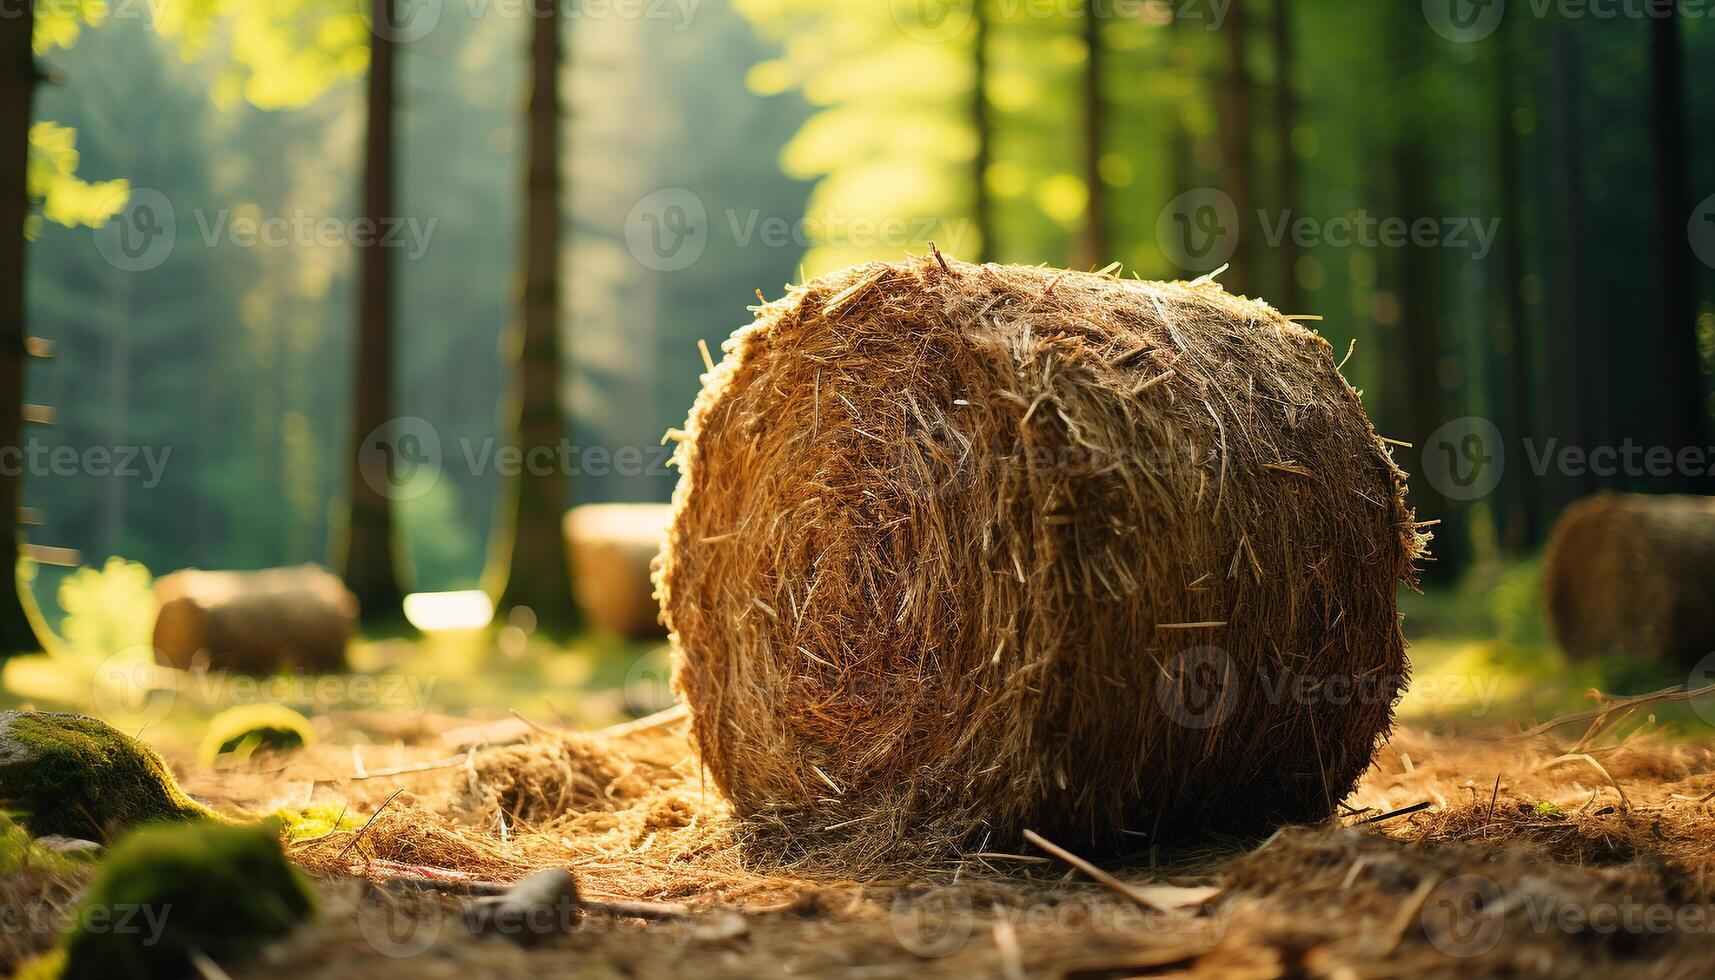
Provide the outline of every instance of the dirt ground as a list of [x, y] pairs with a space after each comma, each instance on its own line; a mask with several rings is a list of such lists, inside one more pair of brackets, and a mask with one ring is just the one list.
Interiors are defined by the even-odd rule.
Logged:
[[[287, 851], [314, 875], [325, 902], [320, 919], [262, 957], [226, 966], [233, 977], [594, 977], [919, 976], [1074, 977], [1715, 976], [1714, 750], [1633, 734], [1623, 737], [1577, 718], [1544, 733], [1442, 736], [1407, 728], [1397, 732], [1335, 822], [1280, 831], [1265, 841], [1209, 841], [1105, 865], [1117, 878], [1106, 884], [1037, 849], [966, 856], [960, 863], [869, 883], [829, 880], [758, 850], [703, 779], [678, 722], [602, 738], [560, 734], [512, 720], [480, 727], [427, 715], [401, 727], [363, 718], [371, 745], [358, 751], [336, 738], [294, 753], [257, 755], [241, 767], [217, 771], [178, 765], [190, 793], [224, 811], [320, 813], [339, 827], [306, 836], [307, 819]], [[682, 904], [686, 917], [657, 921], [563, 908], [514, 937], [473, 936], [459, 915], [473, 881], [507, 882], [544, 867], [573, 868], [585, 897]], [[400, 884], [434, 878], [433, 889]]]

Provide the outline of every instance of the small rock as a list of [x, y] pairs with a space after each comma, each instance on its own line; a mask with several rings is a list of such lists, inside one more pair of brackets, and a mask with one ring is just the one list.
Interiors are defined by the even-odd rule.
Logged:
[[711, 944], [731, 941], [746, 936], [749, 931], [749, 923], [742, 915], [732, 912], [723, 911], [704, 916], [698, 920], [693, 931], [693, 937], [696, 941]]
[[464, 922], [473, 934], [500, 936], [524, 946], [533, 945], [552, 936], [570, 932], [577, 919], [580, 899], [574, 874], [568, 869], [550, 869], [534, 873], [522, 879], [501, 895], [478, 899], [469, 904], [464, 911]]
[[96, 854], [102, 850], [103, 845], [90, 840], [56, 835], [46, 835], [35, 839], [35, 844], [44, 848], [61, 854], [74, 855]]

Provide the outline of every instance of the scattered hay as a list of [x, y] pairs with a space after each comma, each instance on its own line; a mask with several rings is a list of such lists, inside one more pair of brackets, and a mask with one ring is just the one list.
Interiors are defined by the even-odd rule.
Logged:
[[545, 826], [592, 811], [611, 811], [641, 798], [656, 784], [645, 765], [614, 753], [607, 744], [585, 735], [569, 734], [486, 752], [472, 759], [464, 806], [469, 814], [500, 814], [511, 826]]
[[676, 639], [676, 684], [694, 711], [695, 737], [711, 775], [774, 856], [856, 874], [960, 846], [1014, 845], [1025, 827], [1089, 852], [1130, 850], [1176, 833], [1258, 828], [1328, 815], [1368, 764], [1407, 672], [1394, 597], [1426, 540], [1403, 499], [1403, 478], [1319, 336], [1213, 284], [1149, 283], [1047, 269], [947, 263], [935, 259], [858, 267], [798, 286], [725, 344], [726, 360], [709, 375], [680, 442], [675, 521], [657, 574], [667, 621]]
[[1554, 638], [1569, 655], [1586, 658], [1613, 654], [1639, 656], [1689, 668], [1715, 648], [1715, 617], [1708, 612], [1715, 604], [1715, 500], [1709, 497], [1602, 493], [1568, 506], [1554, 529], [1545, 552], [1543, 567], [1544, 597]]
[[5, 910], [4, 928], [0, 928], [0, 974], [12, 976], [26, 960], [48, 951], [54, 944], [92, 868], [86, 860], [63, 855], [33, 843], [28, 832], [0, 812], [0, 908]]

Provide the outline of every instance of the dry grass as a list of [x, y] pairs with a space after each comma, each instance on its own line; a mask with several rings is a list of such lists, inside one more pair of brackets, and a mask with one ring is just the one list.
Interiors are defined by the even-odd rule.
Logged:
[[[1326, 816], [1353, 786], [1385, 731], [1406, 669], [1394, 597], [1425, 541], [1403, 499], [1402, 477], [1319, 336], [1211, 283], [1148, 283], [1051, 269], [946, 263], [937, 258], [855, 268], [797, 286], [729, 340], [681, 436], [675, 521], [658, 576], [667, 622], [676, 635], [678, 687], [694, 711], [696, 739], [713, 778], [745, 818], [764, 858], [871, 874], [955, 849], [1014, 848], [1027, 827], [1093, 852], [1114, 853], [1190, 831], [1251, 829]], [[1362, 687], [1359, 699], [1276, 697], [1267, 686], [1282, 679]], [[1216, 687], [1223, 724], [1181, 724], [1164, 698], [1196, 712]]]

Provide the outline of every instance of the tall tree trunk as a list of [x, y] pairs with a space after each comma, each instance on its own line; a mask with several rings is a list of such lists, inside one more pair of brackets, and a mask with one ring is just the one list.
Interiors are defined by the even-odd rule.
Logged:
[[[1552, 98], [1556, 110], [1551, 150], [1553, 210], [1561, 220], [1550, 236], [1553, 273], [1548, 291], [1553, 300], [1553, 320], [1559, 327], [1555, 341], [1546, 345], [1546, 366], [1550, 422], [1548, 436], [1558, 439], [1558, 446], [1574, 446], [1589, 451], [1597, 434], [1596, 420], [1605, 409], [1605, 381], [1592, 372], [1593, 353], [1584, 343], [1591, 331], [1583, 242], [1585, 231], [1581, 126], [1579, 120], [1578, 58], [1571, 26], [1563, 21], [1551, 25]], [[1595, 488], [1589, 475], [1576, 475], [1550, 468], [1551, 501], [1557, 509]]]
[[[559, 460], [564, 431], [559, 398], [560, 360], [559, 328], [562, 182], [560, 167], [561, 113], [558, 85], [561, 68], [560, 18], [557, 0], [536, 0], [530, 61], [532, 77], [528, 119], [527, 180], [523, 259], [525, 268], [521, 331], [517, 339], [516, 443], [527, 459]], [[493, 566], [503, 577], [496, 604], [500, 616], [527, 606], [537, 625], [556, 637], [568, 634], [580, 624], [573, 598], [567, 551], [561, 528], [568, 501], [567, 476], [555, 465], [527, 465], [513, 480], [495, 528]]]
[[1497, 46], [1495, 121], [1498, 155], [1501, 227], [1499, 233], [1499, 269], [1500, 329], [1495, 331], [1494, 352], [1500, 368], [1494, 390], [1506, 452], [1513, 460], [1503, 468], [1501, 504], [1498, 510], [1502, 546], [1509, 554], [1521, 555], [1537, 543], [1538, 519], [1532, 478], [1523, 453], [1523, 437], [1536, 434], [1531, 407], [1531, 355], [1522, 285], [1524, 276], [1522, 200], [1526, 190], [1521, 183], [1519, 151], [1513, 120], [1517, 82], [1513, 32], [1504, 23], [1494, 41]]
[[1219, 278], [1231, 292], [1247, 294], [1253, 291], [1257, 276], [1254, 259], [1258, 244], [1253, 240], [1262, 232], [1256, 219], [1253, 200], [1250, 101], [1250, 81], [1247, 64], [1248, 27], [1244, 0], [1235, 0], [1230, 6], [1224, 27], [1227, 53], [1222, 89], [1220, 121], [1223, 189], [1233, 202], [1239, 223], [1237, 245], [1229, 270]]
[[973, 48], [973, 85], [971, 95], [971, 123], [976, 144], [972, 167], [973, 218], [979, 241], [975, 257], [978, 263], [992, 261], [996, 258], [992, 198], [988, 190], [987, 175], [992, 159], [992, 125], [987, 94], [989, 17], [985, 0], [973, 0], [972, 14], [974, 27]]
[[[1651, 29], [1651, 122], [1656, 253], [1654, 258], [1661, 392], [1660, 421], [1650, 434], [1655, 441], [1674, 449], [1709, 446], [1708, 417], [1695, 333], [1696, 287], [1685, 228], [1691, 209], [1689, 204], [1680, 42], [1676, 2], [1655, 0]], [[1709, 479], [1682, 473], [1672, 489], [1709, 491]]]
[[[349, 503], [341, 565], [345, 581], [359, 601], [362, 621], [366, 628], [392, 629], [402, 622], [403, 579], [396, 550], [392, 494], [391, 467], [386, 474], [364, 473], [365, 441], [392, 419], [394, 307], [392, 249], [381, 244], [378, 235], [359, 249], [359, 289], [352, 442], [349, 479]], [[377, 226], [397, 217], [394, 205], [395, 177], [395, 45], [390, 28], [394, 23], [394, 0], [371, 0], [373, 16], [372, 46], [367, 93], [367, 124], [362, 215]], [[405, 446], [384, 446], [390, 450], [407, 451]]]
[[[25, 1], [10, 16], [0, 17], [0, 454], [11, 464], [22, 450], [25, 365], [27, 359], [25, 324], [25, 225], [29, 208], [27, 188], [28, 135], [37, 74], [32, 54], [33, 4]], [[33, 604], [17, 574], [22, 545], [19, 515], [22, 499], [22, 466], [0, 466], [0, 660], [16, 653], [43, 650], [31, 613]]]
[[1107, 200], [1099, 165], [1105, 144], [1105, 105], [1102, 78], [1104, 48], [1101, 33], [1102, 20], [1095, 0], [1084, 0], [1083, 27], [1087, 54], [1083, 79], [1083, 97], [1084, 177], [1088, 192], [1086, 224], [1074, 264], [1089, 269], [1109, 262], [1107, 234]]
[[[1275, 204], [1283, 217], [1297, 206], [1298, 174], [1296, 157], [1292, 145], [1296, 105], [1293, 87], [1293, 40], [1290, 0], [1274, 0], [1272, 43], [1275, 68], [1275, 100], [1273, 126], [1278, 159], [1275, 177]], [[1273, 246], [1275, 295], [1269, 298], [1276, 307], [1291, 313], [1303, 313], [1297, 278], [1299, 251], [1289, 234]]]

